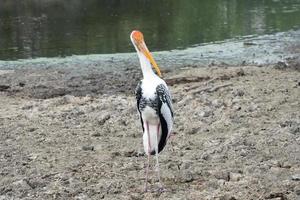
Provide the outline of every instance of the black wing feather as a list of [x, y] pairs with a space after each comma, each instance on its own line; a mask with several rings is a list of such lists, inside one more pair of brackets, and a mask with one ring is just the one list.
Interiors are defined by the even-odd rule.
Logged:
[[[164, 148], [166, 144], [168, 133], [168, 127], [166, 122], [164, 118], [160, 113], [159, 116], [161, 125], [162, 133], [161, 137], [159, 141], [158, 148], [158, 153], [160, 153]], [[151, 155], [154, 155], [155, 154], [155, 150], [154, 152], [151, 152]]]
[[158, 153], [162, 151], [164, 148], [166, 144], [168, 133], [169, 132], [167, 123], [161, 112], [161, 108], [163, 103], [166, 103], [168, 106], [171, 112], [172, 117], [173, 117], [173, 113], [171, 99], [169, 92], [165, 85], [161, 84], [159, 85], [158, 85], [156, 89], [158, 105], [158, 110], [157, 110], [160, 120], [162, 132], [161, 138], [160, 138], [158, 146]]
[[140, 104], [142, 97], [142, 89], [141, 87], [142, 81], [140, 81], [137, 86], [135, 92], [137, 103], [137, 108], [140, 115], [140, 119], [142, 126], [142, 127], [144, 133], [144, 123], [142, 117], [140, 108]]

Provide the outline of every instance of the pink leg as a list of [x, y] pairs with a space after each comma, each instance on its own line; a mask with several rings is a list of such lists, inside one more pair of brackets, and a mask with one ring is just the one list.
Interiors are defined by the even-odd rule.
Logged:
[[146, 171], [146, 175], [145, 186], [144, 191], [147, 192], [148, 188], [147, 189], [148, 179], [149, 166], [150, 160], [150, 154], [148, 154], [147, 164]]
[[151, 146], [150, 137], [149, 128], [149, 124], [150, 123], [146, 122], [147, 131], [148, 139], [148, 157], [147, 161], [146, 174], [145, 187], [144, 189], [146, 193], [147, 191], [148, 178], [149, 166], [150, 160]]
[[157, 126], [157, 140], [156, 155], [156, 162], [157, 172], [159, 183], [159, 188], [160, 186], [159, 190], [161, 191], [165, 191], [164, 190], [160, 177], [159, 161], [158, 156], [158, 138], [160, 134], [159, 135], [160, 131], [160, 122]]
[[149, 124], [150, 123], [146, 122], [147, 129], [148, 141], [148, 152], [150, 155], [151, 151], [151, 146], [150, 135], [149, 128]]
[[157, 128], [157, 137], [159, 137], [160, 125], [160, 123], [158, 123]]

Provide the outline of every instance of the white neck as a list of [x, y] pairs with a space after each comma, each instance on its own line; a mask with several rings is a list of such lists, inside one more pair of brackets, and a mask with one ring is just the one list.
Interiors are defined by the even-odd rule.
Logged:
[[145, 55], [139, 52], [137, 52], [139, 58], [142, 71], [144, 79], [147, 78], [155, 77], [157, 75], [153, 72], [152, 67], [150, 61], [144, 56]]

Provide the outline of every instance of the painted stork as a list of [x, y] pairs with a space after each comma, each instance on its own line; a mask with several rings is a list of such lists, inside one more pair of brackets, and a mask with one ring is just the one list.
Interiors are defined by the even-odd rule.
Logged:
[[[143, 74], [143, 78], [137, 86], [136, 91], [137, 108], [139, 113], [143, 131], [143, 144], [145, 152], [148, 157], [147, 162], [145, 182], [145, 191], [147, 191], [148, 176], [150, 157], [150, 155], [156, 155], [156, 163], [159, 186], [159, 190], [164, 190], [160, 179], [159, 162], [158, 155], [164, 148], [170, 135], [173, 124], [173, 111], [170, 93], [166, 84], [163, 79], [159, 68], [145, 44], [143, 35], [140, 31], [134, 30], [130, 36], [132, 42], [137, 52]], [[152, 67], [154, 68], [157, 74], [153, 73]]]

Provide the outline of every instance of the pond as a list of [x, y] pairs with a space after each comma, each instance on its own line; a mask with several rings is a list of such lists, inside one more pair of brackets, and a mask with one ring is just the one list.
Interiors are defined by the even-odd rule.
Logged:
[[201, 44], [250, 35], [259, 35], [285, 31], [300, 28], [300, 0], [294, 0], [186, 0], [68, 0], [28, 0], [24, 1], [0, 0], [0, 60], [11, 60], [41, 57], [51, 57], [88, 54], [100, 54], [130, 52], [134, 50], [129, 39], [130, 32], [135, 29], [141, 30], [144, 34], [147, 45], [151, 51], [157, 51], [177, 49], [182, 49]]

